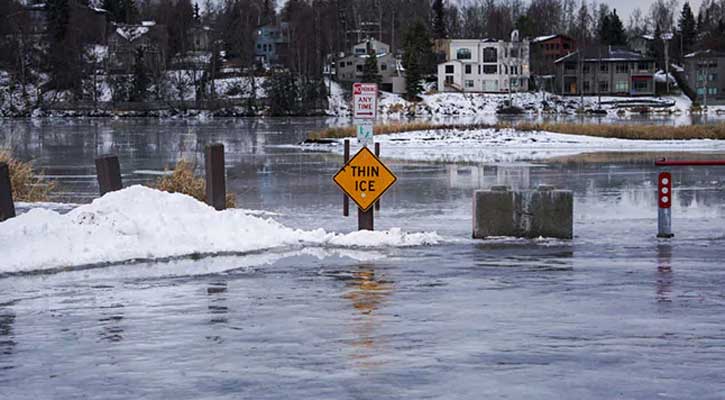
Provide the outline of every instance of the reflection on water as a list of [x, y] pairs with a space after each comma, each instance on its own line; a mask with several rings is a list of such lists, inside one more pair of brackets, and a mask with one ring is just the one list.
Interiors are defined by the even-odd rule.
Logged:
[[393, 291], [393, 283], [378, 276], [373, 265], [365, 265], [352, 272], [352, 278], [347, 281], [348, 291], [342, 296], [350, 301], [357, 314], [352, 317], [352, 330], [355, 337], [351, 342], [353, 352], [351, 356], [356, 366], [363, 368], [373, 368], [382, 366], [382, 361], [375, 361], [384, 351], [379, 335], [376, 333], [382, 323], [382, 318], [377, 315], [378, 310]]
[[13, 354], [16, 344], [13, 330], [13, 326], [16, 317], [12, 310], [5, 308], [0, 308], [0, 370], [7, 370], [15, 367], [10, 363], [9, 358]]
[[119, 342], [124, 339], [124, 329], [122, 325], [124, 318], [123, 310], [124, 306], [123, 304], [115, 304], [103, 310], [103, 316], [98, 320], [100, 329], [99, 336], [102, 341]]
[[671, 263], [672, 255], [672, 246], [668, 243], [661, 243], [657, 245], [657, 269], [656, 298], [658, 303], [672, 303], [672, 296], [673, 274]]
[[[212, 327], [217, 324], [227, 324], [229, 310], [227, 304], [227, 281], [216, 281], [210, 283], [206, 290], [208, 298], [208, 303], [209, 323]], [[223, 342], [223, 338], [216, 334], [216, 329], [212, 328], [214, 334], [206, 336], [206, 339], [215, 342], [219, 343]]]

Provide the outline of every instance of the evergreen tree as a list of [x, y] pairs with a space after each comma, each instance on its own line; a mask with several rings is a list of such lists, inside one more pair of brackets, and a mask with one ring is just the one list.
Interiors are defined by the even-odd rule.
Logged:
[[363, 67], [363, 74], [362, 78], [363, 82], [368, 83], [380, 83], [381, 79], [379, 72], [377, 55], [375, 50], [370, 46], [368, 44], [368, 49], [367, 58]]
[[692, 51], [696, 38], [697, 33], [696, 28], [696, 22], [688, 1], [684, 3], [678, 22], [680, 36], [681, 35], [683, 55]]
[[445, 22], [445, 12], [443, 2], [443, 0], [434, 0], [432, 5], [433, 19], [432, 25], [433, 31], [433, 37], [436, 39], [443, 39], [447, 37]]
[[599, 35], [600, 43], [604, 45], [623, 46], [627, 44], [626, 35], [623, 25], [617, 13], [615, 8], [611, 13], [606, 14], [602, 14], [599, 25]]
[[139, 48], [136, 50], [134, 67], [133, 71], [132, 86], [130, 97], [130, 101], [145, 101], [149, 83], [149, 79], [144, 61], [144, 55], [143, 50]]
[[299, 92], [295, 78], [289, 71], [276, 71], [264, 82], [264, 87], [269, 101], [270, 109], [270, 113], [274, 116], [292, 115], [298, 110], [299, 100]]
[[108, 11], [107, 17], [110, 21], [125, 24], [130, 24], [135, 22], [139, 14], [138, 9], [134, 0], [103, 0], [102, 4], [102, 8]]
[[83, 75], [81, 66], [82, 56], [82, 46], [78, 29], [69, 29], [72, 13], [70, 0], [51, 0], [47, 2], [48, 8], [48, 49], [46, 53], [46, 61], [51, 79], [50, 88], [61, 90], [70, 90], [76, 94], [82, 94], [82, 81]]
[[622, 46], [627, 45], [627, 39], [623, 24], [617, 13], [615, 8], [610, 15], [610, 35], [611, 45]]
[[425, 25], [421, 20], [414, 23], [405, 31], [402, 42], [403, 52], [403, 67], [405, 68], [406, 82], [406, 97], [410, 100], [416, 100], [418, 96], [422, 91], [422, 87], [421, 82], [425, 74], [431, 72], [433, 65], [433, 61], [432, 46], [430, 36]]

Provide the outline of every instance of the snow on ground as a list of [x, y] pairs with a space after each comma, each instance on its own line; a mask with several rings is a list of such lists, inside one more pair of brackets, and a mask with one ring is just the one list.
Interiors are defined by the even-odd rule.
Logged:
[[[438, 130], [420, 131], [376, 136], [375, 141], [381, 144], [382, 152], [385, 158], [414, 161], [488, 163], [534, 161], [593, 152], [706, 151], [725, 151], [725, 141], [713, 140], [634, 140], [605, 138], [538, 131], [522, 131], [514, 129], [491, 129], [473, 130]], [[342, 153], [343, 148], [341, 139], [329, 144], [302, 144], [304, 148]]]
[[254, 216], [244, 210], [231, 209], [220, 212], [188, 196], [163, 192], [142, 186], [133, 186], [120, 191], [113, 192], [64, 214], [44, 208], [36, 208], [0, 224], [0, 242], [5, 243], [0, 249], [0, 273], [53, 269], [145, 259], [155, 259], [200, 254], [245, 253], [263, 250], [314, 247], [340, 247], [344, 248], [369, 247], [400, 247], [437, 244], [443, 239], [435, 233], [407, 233], [400, 230], [355, 232], [347, 234], [329, 233], [321, 229], [310, 231], [292, 229], [273, 220]]
[[[485, 93], [431, 92], [420, 95], [421, 101], [417, 103], [412, 103], [406, 100], [400, 95], [388, 92], [381, 92], [378, 101], [379, 116], [384, 119], [398, 119], [413, 115], [427, 117], [448, 117], [494, 115], [510, 101], [512, 105], [521, 108], [525, 114], [573, 114], [579, 109], [590, 110], [601, 109], [611, 116], [626, 114], [639, 114], [644, 106], [652, 113], [679, 114], [690, 112], [691, 102], [685, 95], [662, 96], [658, 97], [584, 96], [560, 96], [549, 93], [533, 92], [506, 94]], [[333, 82], [328, 115], [344, 117], [351, 116], [351, 99], [337, 82]], [[665, 79], [663, 73], [661, 79]]]

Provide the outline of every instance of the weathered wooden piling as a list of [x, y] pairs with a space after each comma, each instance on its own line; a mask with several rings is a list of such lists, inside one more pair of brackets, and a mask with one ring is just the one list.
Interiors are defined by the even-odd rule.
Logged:
[[96, 169], [100, 195], [102, 196], [109, 192], [120, 190], [123, 188], [119, 161], [117, 155], [103, 155], [95, 159]]
[[208, 204], [218, 210], [224, 210], [226, 207], [226, 190], [225, 169], [224, 144], [217, 144], [206, 145], [205, 154], [206, 186], [207, 205]]
[[15, 217], [15, 209], [12, 194], [12, 189], [9, 166], [5, 163], [0, 163], [0, 222]]
[[[350, 158], [350, 142], [347, 138], [344, 141], [344, 165], [345, 163], [346, 165]], [[343, 216], [347, 217], [348, 215], [349, 217], [349, 198], [347, 194], [343, 193]]]

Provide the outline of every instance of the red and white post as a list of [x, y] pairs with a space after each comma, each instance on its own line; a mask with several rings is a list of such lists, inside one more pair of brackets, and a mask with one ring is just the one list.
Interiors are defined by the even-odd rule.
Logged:
[[658, 177], [658, 233], [657, 238], [671, 238], [674, 236], [671, 225], [672, 221], [671, 211], [672, 195], [672, 175], [668, 172], [661, 172]]

